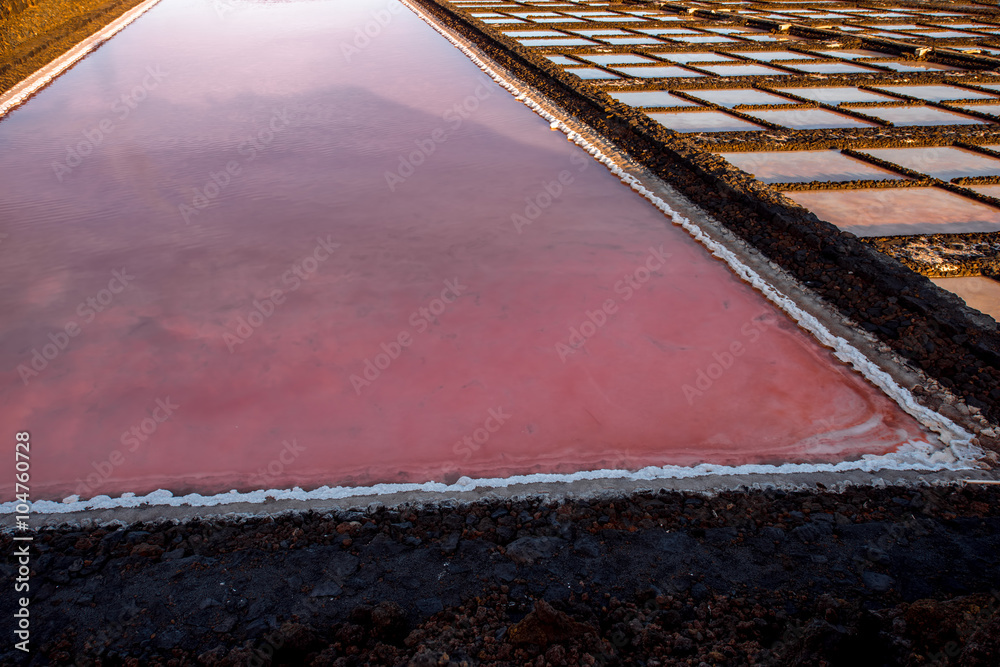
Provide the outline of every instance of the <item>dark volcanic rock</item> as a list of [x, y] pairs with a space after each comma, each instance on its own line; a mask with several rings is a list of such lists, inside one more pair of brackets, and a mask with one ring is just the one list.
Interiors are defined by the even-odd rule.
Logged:
[[[142, 540], [127, 546], [117, 530], [42, 529], [36, 534], [38, 587], [32, 591], [32, 626], [38, 664], [193, 664], [244, 665], [265, 654], [273, 655], [272, 665], [408, 665], [420, 655], [444, 665], [611, 664], [822, 664], [996, 664], [999, 601], [989, 592], [1000, 589], [1000, 490], [993, 487], [851, 488], [841, 493], [764, 491], [725, 492], [687, 504], [684, 494], [662, 492], [556, 503], [543, 499], [495, 500], [437, 508], [400, 509], [355, 515], [353, 544], [343, 547], [336, 521], [308, 513], [260, 519], [134, 525]], [[469, 527], [454, 550], [440, 548], [450, 523], [477, 527], [483, 517], [495, 515], [498, 523], [525, 515], [533, 518], [507, 548]], [[192, 555], [172, 560], [130, 554], [133, 547], [181, 544]], [[95, 558], [78, 550], [86, 541], [96, 550], [117, 542], [116, 552]], [[0, 647], [0, 664], [18, 664], [14, 649]], [[11, 596], [0, 596], [0, 616], [14, 612]], [[813, 530], [817, 541], [800, 540], [801, 526]], [[0, 533], [0, 547], [12, 549], [12, 535]], [[420, 546], [405, 547], [404, 536], [420, 536]], [[571, 542], [553, 536], [553, 532], [576, 535]], [[405, 535], [391, 524], [411, 523]], [[300, 531], [286, 549], [274, 548]]]
[[565, 543], [563, 539], [551, 537], [522, 537], [508, 544], [506, 548], [506, 555], [516, 562], [522, 564], [530, 564], [540, 560], [554, 556]]

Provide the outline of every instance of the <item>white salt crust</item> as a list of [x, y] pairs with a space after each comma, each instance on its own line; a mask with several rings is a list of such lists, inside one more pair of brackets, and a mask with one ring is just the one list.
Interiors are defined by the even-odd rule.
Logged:
[[[126, 493], [119, 497], [98, 496], [85, 501], [74, 495], [61, 501], [33, 501], [31, 512], [43, 514], [149, 506], [178, 506], [213, 507], [239, 503], [264, 503], [268, 499], [305, 501], [328, 500], [412, 492], [446, 493], [464, 492], [479, 488], [503, 488], [518, 484], [569, 483], [584, 480], [608, 479], [649, 480], [670, 478], [683, 479], [709, 475], [725, 475], [862, 472], [897, 470], [929, 472], [953, 470], [976, 470], [983, 450], [971, 443], [972, 435], [947, 418], [919, 404], [908, 390], [900, 386], [885, 372], [842, 338], [831, 333], [824, 325], [766, 282], [728, 249], [710, 238], [696, 224], [679, 214], [608, 156], [501, 75], [475, 54], [466, 41], [446, 31], [418, 8], [403, 0], [399, 1], [448, 40], [497, 83], [550, 123], [551, 128], [562, 132], [682, 228], [820, 342], [833, 350], [836, 357], [852, 367], [891, 398], [905, 411], [938, 436], [944, 447], [939, 449], [925, 442], [910, 441], [888, 455], [864, 455], [860, 459], [832, 464], [800, 464], [727, 466], [708, 464], [686, 467], [677, 466], [647, 467], [637, 471], [604, 469], [566, 474], [536, 474], [476, 479], [462, 477], [453, 485], [436, 482], [417, 484], [380, 484], [359, 487], [325, 486], [309, 491], [300, 488], [259, 490], [243, 493], [233, 490], [228, 493], [205, 496], [198, 494], [175, 496], [170, 491], [161, 489], [142, 496]], [[0, 504], [0, 514], [13, 514], [15, 502]]]

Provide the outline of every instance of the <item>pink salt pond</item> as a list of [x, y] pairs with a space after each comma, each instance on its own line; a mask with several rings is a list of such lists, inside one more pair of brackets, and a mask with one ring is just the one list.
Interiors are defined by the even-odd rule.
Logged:
[[820, 218], [860, 236], [883, 236], [937, 233], [991, 232], [1000, 231], [1000, 209], [979, 202], [938, 188], [911, 188], [884, 188], [865, 190], [829, 190], [784, 192], [785, 196], [810, 210]]
[[969, 189], [984, 195], [998, 199], [1000, 199], [1000, 185], [983, 185], [979, 186], [973, 185], [965, 186]]
[[[593, 159], [508, 94], [416, 16], [404, 10], [365, 51], [346, 63], [340, 49], [382, 4], [375, 2], [265, 3], [228, 15], [223, 30], [199, 0], [166, 0], [0, 122], [0, 229], [3, 233], [0, 422], [31, 433], [33, 499], [149, 492], [161, 487], [176, 493], [439, 480], [672, 464], [833, 461], [886, 452], [927, 437], [921, 427]], [[146, 77], [146, 62], [169, 73], [139, 106], [59, 181], [52, 167], [108, 114], [107, 103]], [[13, 460], [7, 457], [0, 470], [4, 499], [12, 498]]]
[[825, 109], [807, 108], [809, 109], [793, 109], [750, 111], [744, 112], [749, 116], [792, 129], [816, 129], [862, 127], [875, 127], [873, 123]]
[[866, 154], [945, 181], [963, 177], [1000, 176], [1000, 159], [994, 158], [961, 148], [945, 146], [936, 147], [879, 149], [863, 149]]
[[1000, 282], [988, 277], [976, 276], [974, 277], [940, 278], [931, 279], [935, 284], [959, 296], [968, 306], [992, 317], [1000, 323]]
[[646, 112], [647, 116], [668, 128], [681, 133], [702, 132], [749, 131], [763, 129], [763, 127], [746, 121], [740, 118], [722, 112], [710, 111], [693, 111], [691, 112]]
[[926, 126], [988, 124], [988, 121], [970, 116], [925, 106], [912, 106], [910, 107], [866, 107], [863, 111], [868, 115], [888, 121], [898, 126]]
[[816, 87], [804, 88], [789, 88], [777, 89], [781, 92], [794, 94], [800, 97], [818, 102], [837, 105], [842, 104], [872, 102], [891, 102], [896, 100], [891, 97], [874, 93], [854, 87]]
[[827, 182], [840, 182], [856, 180], [902, 180], [906, 178], [899, 174], [867, 163], [834, 150], [821, 150], [817, 151], [788, 151], [725, 153], [719, 154], [735, 166], [753, 175], [758, 179], [766, 183], [791, 183], [816, 181]]

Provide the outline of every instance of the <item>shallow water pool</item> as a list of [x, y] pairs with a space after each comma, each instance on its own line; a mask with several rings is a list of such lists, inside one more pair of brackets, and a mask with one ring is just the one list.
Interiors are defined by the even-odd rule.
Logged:
[[854, 87], [804, 87], [802, 88], [781, 88], [778, 92], [788, 92], [813, 101], [830, 104], [869, 102], [887, 102], [898, 100], [887, 95], [882, 95]]
[[700, 90], [685, 91], [689, 94], [700, 99], [729, 108], [733, 108], [740, 105], [764, 105], [787, 104], [797, 104], [797, 101], [756, 89], [708, 89]]
[[909, 107], [865, 107], [862, 112], [867, 115], [889, 121], [898, 126], [920, 126], [988, 124], [989, 121], [974, 117], [927, 106], [911, 106]]
[[935, 284], [959, 296], [968, 306], [991, 316], [995, 320], [1000, 322], [1000, 281], [985, 276], [974, 276], [976, 277], [936, 278], [931, 279]]
[[861, 127], [876, 127], [873, 123], [825, 109], [807, 108], [809, 109], [797, 109], [746, 111], [747, 115], [792, 129], [815, 129]]
[[[391, 24], [362, 48], [353, 41], [382, 1], [246, 2], [223, 19], [201, 0], [165, 0], [0, 122], [0, 225], [3, 241], [0, 341], [0, 422], [33, 434], [32, 498], [170, 490], [176, 493], [415, 481], [674, 464], [837, 460], [890, 450], [927, 435], [909, 416], [819, 345], [642, 198], [494, 82], [417, 16], [397, 6]], [[0, 491], [9, 492], [13, 463], [3, 462]]]
[[653, 91], [638, 91], [632, 92], [628, 91], [608, 93], [611, 97], [619, 101], [634, 107], [684, 107], [699, 106], [698, 104], [674, 95], [667, 91], [663, 90], [657, 90]]
[[760, 126], [723, 112], [715, 111], [699, 111], [697, 112], [647, 112], [647, 116], [667, 127], [679, 132], [713, 132], [759, 130], [764, 128]]
[[961, 148], [944, 146], [940, 147], [884, 149], [861, 149], [865, 153], [886, 161], [894, 163], [915, 171], [947, 181], [953, 178], [1000, 175], [1000, 159], [994, 158]]
[[995, 208], [939, 188], [881, 188], [866, 190], [828, 190], [785, 192], [785, 196], [807, 208], [819, 217], [859, 236], [882, 236], [941, 233], [989, 232], [1000, 231], [1000, 209]]
[[822, 150], [818, 151], [787, 151], [724, 153], [719, 154], [735, 166], [754, 175], [758, 179], [766, 183], [791, 183], [816, 181], [839, 182], [858, 180], [905, 180], [905, 176], [876, 166], [834, 150]]

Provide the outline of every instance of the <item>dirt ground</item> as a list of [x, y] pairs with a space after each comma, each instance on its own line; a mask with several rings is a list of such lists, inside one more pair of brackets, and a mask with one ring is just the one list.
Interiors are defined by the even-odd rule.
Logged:
[[65, 52], [81, 41], [141, 2], [141, 0], [0, 0], [0, 95], [25, 78]]

